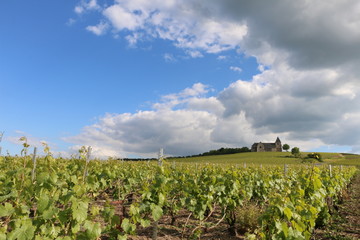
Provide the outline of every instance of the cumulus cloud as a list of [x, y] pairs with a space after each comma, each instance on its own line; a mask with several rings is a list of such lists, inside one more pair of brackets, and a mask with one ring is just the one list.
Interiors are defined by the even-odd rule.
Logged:
[[[175, 94], [169, 94], [153, 105], [154, 110], [135, 113], [106, 115], [95, 125], [84, 128], [83, 133], [71, 140], [75, 142], [100, 136], [113, 149], [117, 148], [124, 152], [148, 153], [162, 147], [167, 147], [171, 154], [185, 154], [198, 153], [209, 148], [224, 145], [249, 144], [253, 141], [270, 140], [279, 136], [308, 148], [324, 145], [350, 145], [354, 151], [360, 152], [360, 136], [357, 132], [360, 112], [360, 69], [360, 3], [355, 0], [338, 1], [334, 0], [294, 1], [227, 0], [219, 1], [211, 0], [159, 1], [126, 0], [118, 1], [103, 7], [101, 22], [107, 22], [113, 33], [122, 35], [134, 44], [141, 39], [155, 38], [168, 40], [192, 57], [199, 57], [206, 53], [218, 54], [217, 60], [226, 60], [222, 52], [230, 50], [256, 58], [260, 73], [254, 76], [250, 81], [236, 80], [217, 95], [212, 97], [206, 97], [210, 88], [202, 83]], [[163, 56], [166, 61], [173, 61], [174, 57], [169, 52]], [[234, 66], [229, 69], [235, 71], [241, 70]]]
[[[303, 151], [326, 145], [352, 145], [355, 152], [360, 143], [356, 129], [360, 114], [354, 106], [360, 101], [346, 96], [340, 97], [330, 91], [326, 94], [310, 98], [305, 94], [293, 95], [283, 79], [279, 79], [277, 83], [268, 83], [273, 81], [266, 76], [273, 75], [274, 79], [278, 77], [272, 70], [268, 70], [256, 76], [252, 82], [238, 81], [232, 84], [217, 96], [207, 97], [209, 89], [205, 84], [198, 83], [177, 93], [167, 95], [162, 97], [161, 101], [153, 105], [154, 110], [119, 114], [108, 114], [100, 118], [98, 122], [93, 125], [85, 127], [80, 135], [66, 138], [66, 141], [80, 145], [90, 145], [99, 150], [97, 154], [104, 156], [128, 156], [134, 154], [154, 157], [159, 148], [164, 148], [168, 155], [184, 155], [195, 154], [222, 147], [233, 147], [248, 146], [257, 141], [274, 141], [278, 135], [289, 144], [299, 146]], [[345, 108], [334, 108], [340, 104], [350, 104]], [[294, 78], [299, 75], [294, 71]], [[270, 84], [277, 84], [276, 89]]]
[[242, 134], [243, 138], [238, 138], [238, 141], [231, 144], [224, 142], [222, 138], [218, 136], [218, 133], [213, 133], [215, 128], [219, 126], [218, 118], [222, 115], [224, 108], [217, 98], [213, 97], [206, 97], [206, 94], [209, 90], [207, 86], [200, 83], [196, 83], [191, 88], [187, 88], [177, 93], [163, 96], [161, 102], [153, 104], [154, 110], [148, 111], [141, 111], [136, 113], [108, 114], [100, 118], [98, 122], [90, 126], [86, 126], [79, 135], [71, 137], [65, 138], [66, 141], [79, 145], [88, 145], [93, 146], [97, 149], [102, 149], [103, 153], [97, 152], [104, 157], [116, 155], [121, 156], [128, 156], [134, 154], [154, 157], [159, 148], [164, 148], [167, 154], [172, 155], [184, 155], [201, 153], [210, 149], [219, 148], [225, 144], [229, 146], [237, 146], [245, 144], [246, 135]]

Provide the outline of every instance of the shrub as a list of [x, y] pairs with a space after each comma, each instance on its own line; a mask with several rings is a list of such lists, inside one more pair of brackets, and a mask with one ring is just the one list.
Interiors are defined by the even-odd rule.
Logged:
[[323, 162], [322, 157], [320, 153], [310, 153], [306, 156], [309, 158], [314, 159], [320, 162]]
[[291, 150], [291, 154], [298, 158], [301, 157], [300, 150], [298, 147], [293, 147]]
[[238, 233], [242, 234], [247, 233], [253, 233], [259, 226], [258, 220], [261, 215], [263, 211], [261, 207], [255, 203], [249, 202], [240, 207], [238, 207], [236, 211], [236, 226]]

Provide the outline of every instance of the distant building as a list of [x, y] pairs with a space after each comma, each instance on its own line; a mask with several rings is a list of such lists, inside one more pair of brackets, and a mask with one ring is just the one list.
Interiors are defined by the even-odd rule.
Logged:
[[280, 140], [278, 136], [275, 142], [276, 143], [264, 143], [260, 142], [258, 143], [254, 143], [251, 148], [251, 152], [282, 152], [282, 145]]

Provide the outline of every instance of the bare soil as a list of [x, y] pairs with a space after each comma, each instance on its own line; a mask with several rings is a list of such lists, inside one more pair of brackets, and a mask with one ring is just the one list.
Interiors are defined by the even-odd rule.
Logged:
[[350, 184], [347, 190], [343, 194], [343, 201], [338, 204], [334, 207], [335, 210], [332, 214], [332, 221], [329, 225], [324, 228], [316, 230], [312, 238], [314, 240], [320, 239], [331, 240], [360, 240], [360, 172], [354, 178]]

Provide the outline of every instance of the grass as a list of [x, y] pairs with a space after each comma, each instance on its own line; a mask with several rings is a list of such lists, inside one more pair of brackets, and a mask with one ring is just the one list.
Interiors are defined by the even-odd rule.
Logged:
[[[169, 162], [176, 161], [174, 162], [193, 163], [206, 163], [219, 164], [223, 163], [228, 164], [250, 164], [258, 165], [262, 164], [265, 165], [267, 164], [272, 165], [295, 164], [301, 164], [301, 159], [293, 157], [290, 152], [250, 152], [246, 153], [242, 153], [223, 155], [206, 156], [198, 157], [179, 158], [169, 159]], [[352, 154], [328, 153], [321, 153], [323, 159], [325, 164], [340, 165], [351, 165], [360, 166], [360, 155]], [[304, 156], [308, 156], [306, 152], [301, 155]]]

